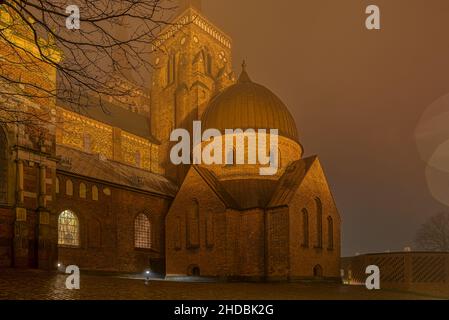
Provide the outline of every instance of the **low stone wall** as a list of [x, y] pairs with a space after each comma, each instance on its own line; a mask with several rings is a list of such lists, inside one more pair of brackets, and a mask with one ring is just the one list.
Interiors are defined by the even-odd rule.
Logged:
[[399, 253], [390, 253], [368, 254], [352, 257], [342, 258], [341, 264], [344, 283], [351, 284], [364, 284], [368, 275], [365, 272], [367, 266], [372, 265], [378, 266], [380, 270], [380, 276], [381, 288], [409, 291], [445, 297], [449, 297], [449, 253], [429, 252], [403, 252]]

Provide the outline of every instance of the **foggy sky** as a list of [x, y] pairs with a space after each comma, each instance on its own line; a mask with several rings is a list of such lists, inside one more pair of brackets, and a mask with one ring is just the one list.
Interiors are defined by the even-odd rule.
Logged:
[[[406, 246], [413, 246], [412, 239], [417, 228], [428, 217], [447, 208], [432, 197], [426, 182], [425, 171], [426, 163], [420, 158], [415, 141], [415, 130], [422, 115], [431, 103], [449, 92], [449, 0], [373, 0], [369, 1], [345, 0], [203, 0], [203, 11], [208, 18], [233, 38], [234, 67], [237, 72], [243, 58], [247, 60], [248, 70], [253, 80], [270, 88], [286, 103], [295, 118], [306, 156], [318, 154], [323, 165], [342, 218], [342, 255], [371, 252], [400, 251]], [[369, 31], [365, 29], [365, 8], [372, 3], [381, 8], [381, 31]]]

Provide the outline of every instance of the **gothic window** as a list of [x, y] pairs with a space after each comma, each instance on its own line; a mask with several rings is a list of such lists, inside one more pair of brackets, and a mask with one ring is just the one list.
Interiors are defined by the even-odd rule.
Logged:
[[68, 210], [64, 210], [59, 216], [58, 221], [58, 244], [64, 246], [70, 246], [75, 247], [79, 246], [79, 221], [76, 215], [72, 212]]
[[98, 187], [95, 185], [93, 185], [92, 188], [92, 200], [97, 201], [98, 201]]
[[169, 55], [167, 67], [167, 84], [170, 85], [174, 83], [175, 82], [176, 68], [176, 55], [173, 53]]
[[303, 247], [309, 247], [309, 217], [307, 209], [303, 209], [302, 212], [302, 226], [303, 238], [302, 243]]
[[6, 135], [3, 129], [0, 126], [0, 203], [4, 203], [7, 202], [8, 174], [8, 158], [7, 154], [8, 146], [7, 142]]
[[213, 247], [214, 245], [214, 217], [212, 213], [210, 211], [207, 216], [206, 223], [206, 243], [207, 247]]
[[328, 229], [327, 227], [328, 235], [328, 249], [333, 249], [334, 245], [333, 234], [333, 221], [332, 217], [329, 216], [327, 219]]
[[136, 218], [134, 223], [135, 237], [135, 248], [146, 249], [151, 249], [152, 245], [151, 236], [151, 224], [149, 218], [144, 214], [139, 214]]
[[317, 240], [316, 247], [318, 248], [322, 248], [323, 246], [323, 235], [322, 228], [323, 230], [322, 223], [322, 219], [323, 211], [321, 199], [317, 198], [315, 199], [316, 205], [316, 229], [317, 227], [316, 234], [317, 237], [316, 242]]
[[105, 188], [104, 187], [103, 192], [106, 196], [111, 196], [111, 189], [109, 188]]
[[197, 201], [195, 200], [192, 204], [190, 208], [188, 209], [187, 218], [187, 246], [190, 248], [195, 248], [199, 247], [200, 243], [199, 236], [199, 205]]
[[66, 181], [66, 195], [71, 196], [73, 196], [73, 184], [71, 180], [69, 179], [67, 180]]
[[177, 249], [178, 250], [182, 248], [181, 238], [182, 226], [181, 218], [180, 217], [176, 217], [175, 228], [175, 235], [174, 233], [175, 241], [175, 249]]
[[80, 183], [79, 188], [79, 196], [80, 198], [85, 199], [86, 197], [86, 185], [84, 183]]

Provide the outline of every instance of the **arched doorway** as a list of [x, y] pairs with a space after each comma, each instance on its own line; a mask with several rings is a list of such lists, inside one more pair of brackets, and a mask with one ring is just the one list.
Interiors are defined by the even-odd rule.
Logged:
[[323, 271], [321, 266], [320, 265], [316, 265], [313, 269], [313, 274], [315, 278], [319, 278], [323, 277]]

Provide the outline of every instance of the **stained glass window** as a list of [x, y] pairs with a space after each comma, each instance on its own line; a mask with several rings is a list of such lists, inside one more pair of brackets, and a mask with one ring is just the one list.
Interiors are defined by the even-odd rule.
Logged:
[[68, 210], [64, 210], [59, 216], [58, 221], [58, 244], [65, 246], [79, 246], [79, 221], [76, 215], [72, 212]]
[[151, 237], [151, 224], [148, 218], [145, 214], [141, 214], [136, 217], [135, 222], [135, 247], [138, 248], [147, 249], [151, 249], [152, 244]]

